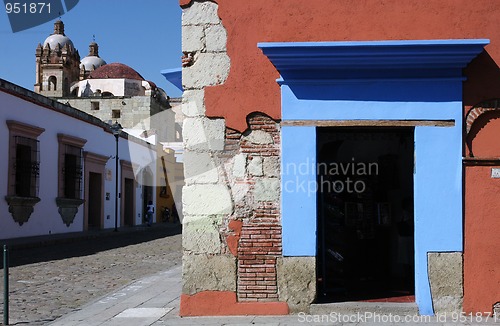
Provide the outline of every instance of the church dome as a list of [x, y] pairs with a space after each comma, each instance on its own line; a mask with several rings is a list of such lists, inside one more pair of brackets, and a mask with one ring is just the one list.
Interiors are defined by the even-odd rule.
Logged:
[[84, 68], [87, 72], [88, 71], [94, 70], [104, 65], [106, 65], [106, 63], [102, 58], [94, 56], [87, 56], [82, 59], [80, 64], [80, 68]]
[[54, 33], [48, 37], [46, 39], [43, 44], [44, 47], [48, 44], [52, 50], [53, 49], [57, 46], [58, 43], [61, 47], [64, 47], [64, 45], [69, 44], [70, 48], [74, 48], [73, 42], [64, 33], [64, 25], [62, 21], [59, 20], [54, 23]]
[[132, 68], [124, 64], [118, 63], [111, 63], [102, 66], [95, 70], [90, 73], [90, 79], [128, 79], [139, 80], [144, 81], [144, 78], [136, 71]]
[[62, 48], [65, 44], [69, 44], [71, 48], [75, 48], [74, 47], [73, 43], [67, 36], [58, 34], [53, 34], [46, 38], [46, 39], [43, 44], [44, 48], [48, 43], [51, 49], [54, 49], [59, 43]]
[[80, 69], [83, 69], [82, 68], [86, 71], [91, 71], [97, 69], [102, 66], [107, 64], [106, 63], [103, 59], [99, 57], [98, 52], [98, 47], [97, 43], [93, 42], [89, 45], [89, 54], [81, 60], [80, 65]]

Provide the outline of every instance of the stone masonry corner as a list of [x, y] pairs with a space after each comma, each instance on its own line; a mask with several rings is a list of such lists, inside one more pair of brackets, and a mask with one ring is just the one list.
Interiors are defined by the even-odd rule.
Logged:
[[278, 259], [277, 260], [277, 271], [279, 300], [287, 302], [292, 312], [309, 312], [309, 305], [314, 301], [316, 293], [316, 268], [315, 270], [316, 261], [316, 257], [283, 257]]
[[428, 252], [428, 271], [433, 305], [435, 313], [440, 313], [461, 312], [463, 301], [463, 254], [460, 252]]

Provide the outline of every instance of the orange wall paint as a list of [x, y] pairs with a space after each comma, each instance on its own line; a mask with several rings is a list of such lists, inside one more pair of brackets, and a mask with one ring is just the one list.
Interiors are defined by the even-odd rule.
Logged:
[[464, 312], [491, 312], [493, 304], [500, 301], [500, 261], [499, 257], [500, 247], [500, 179], [494, 179], [490, 177], [492, 166], [468, 166], [466, 170], [465, 189], [466, 187], [465, 216], [464, 271]]
[[[464, 243], [464, 312], [491, 312], [494, 304], [500, 301], [500, 261], [499, 257], [500, 247], [500, 179], [491, 179], [491, 172], [492, 166], [465, 166], [465, 219], [464, 232], [465, 236]], [[485, 112], [476, 119], [472, 126], [468, 139], [468, 143], [472, 149], [475, 158], [489, 158], [500, 157], [500, 112]], [[500, 168], [500, 165], [494, 168]]]
[[228, 229], [232, 230], [232, 234], [226, 236], [226, 242], [229, 250], [236, 258], [238, 255], [238, 244], [240, 237], [243, 224], [244, 223], [240, 220], [233, 220], [229, 222]]
[[180, 311], [180, 316], [213, 316], [236, 315], [287, 315], [289, 312], [288, 304], [284, 302], [237, 302], [236, 293], [228, 291], [203, 291], [191, 296], [184, 294], [181, 295]]
[[[251, 112], [260, 111], [276, 119], [280, 119], [280, 88], [275, 81], [279, 76], [275, 68], [257, 47], [257, 42], [330, 41], [373, 40], [475, 38], [491, 38], [491, 44], [486, 47], [488, 53], [477, 59], [473, 66], [466, 71], [470, 80], [464, 84], [465, 100], [466, 105], [473, 105], [480, 101], [500, 95], [500, 72], [496, 63], [500, 62], [500, 29], [498, 23], [500, 16], [500, 0], [428, 0], [424, 1], [406, 0], [316, 0], [312, 1], [296, 0], [277, 1], [261, 0], [218, 0], [220, 17], [228, 33], [227, 53], [231, 59], [231, 71], [224, 85], [206, 88], [206, 100], [207, 116], [226, 118], [227, 126], [242, 131], [246, 129], [246, 116]], [[181, 5], [188, 5], [191, 1], [181, 0]]]

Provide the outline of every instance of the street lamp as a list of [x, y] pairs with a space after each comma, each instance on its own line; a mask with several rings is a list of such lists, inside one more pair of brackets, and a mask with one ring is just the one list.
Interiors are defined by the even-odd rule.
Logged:
[[114, 232], [118, 231], [117, 227], [118, 221], [118, 200], [119, 196], [118, 187], [118, 143], [119, 137], [121, 133], [122, 127], [116, 120], [115, 123], [110, 127], [114, 136], [115, 136], [116, 142], [115, 168], [115, 196], [116, 194], [115, 201], [115, 225]]

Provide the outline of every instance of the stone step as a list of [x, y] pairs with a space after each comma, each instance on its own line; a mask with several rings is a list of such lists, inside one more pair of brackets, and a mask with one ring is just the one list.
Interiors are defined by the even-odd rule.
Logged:
[[340, 303], [332, 303], [312, 304], [310, 307], [310, 314], [315, 315], [323, 315], [333, 313], [348, 315], [353, 314], [370, 312], [375, 314], [388, 315], [397, 315], [401, 316], [414, 315], [418, 315], [418, 308], [416, 303], [404, 303], [382, 302], [342, 302]]

